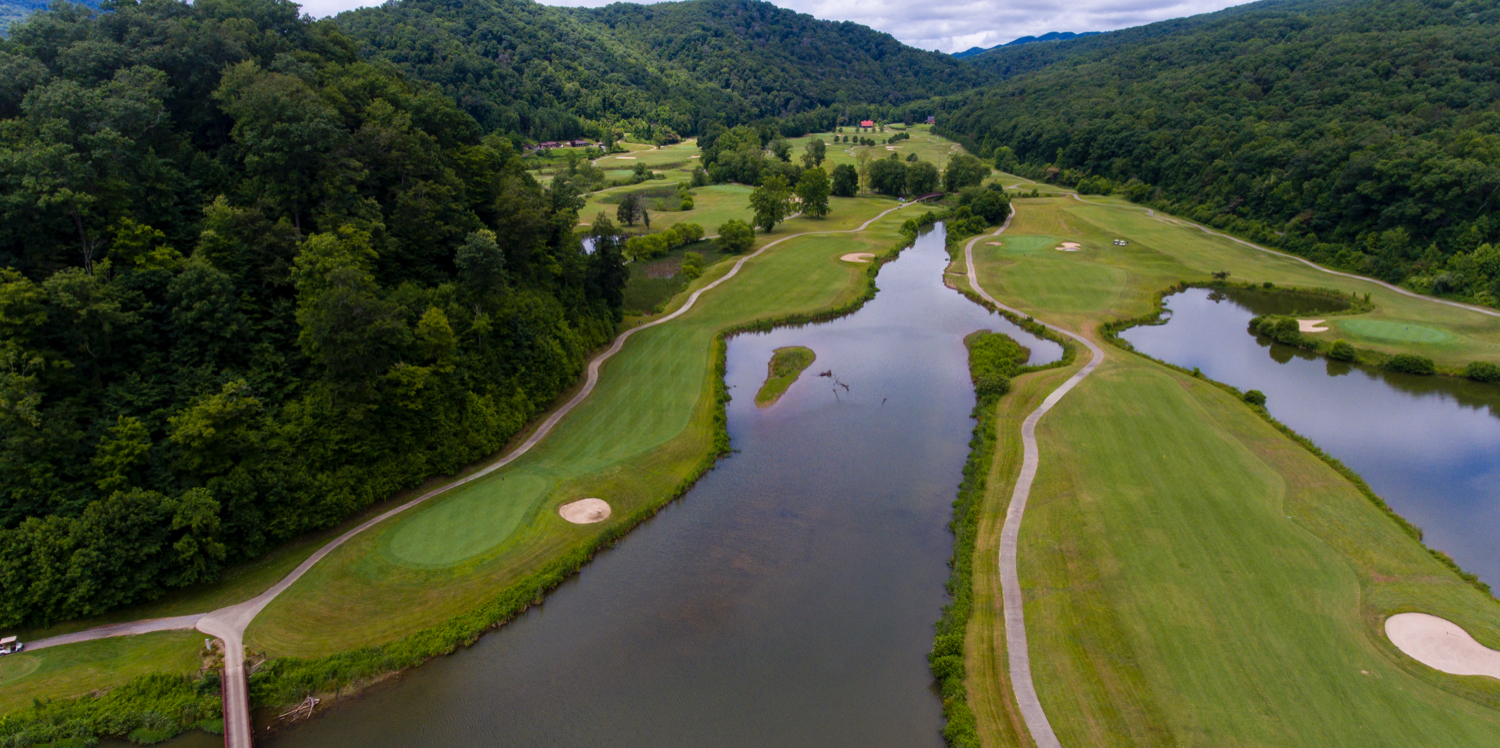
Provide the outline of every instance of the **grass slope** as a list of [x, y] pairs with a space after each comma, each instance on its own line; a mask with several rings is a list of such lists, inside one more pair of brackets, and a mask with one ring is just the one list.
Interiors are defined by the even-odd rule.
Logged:
[[10, 713], [32, 704], [34, 699], [47, 700], [112, 689], [138, 676], [154, 673], [186, 674], [199, 672], [204, 636], [196, 631], [162, 632], [73, 644], [0, 657], [0, 714]]
[[[1500, 646], [1500, 607], [1448, 570], [1328, 465], [1283, 435], [1229, 392], [1119, 349], [1105, 348], [1110, 359], [1042, 421], [1037, 431], [1043, 460], [1022, 531], [1020, 552], [1033, 670], [1043, 704], [1064, 745], [1485, 745], [1500, 742], [1500, 682], [1442, 675], [1399, 654], [1380, 632], [1386, 615], [1417, 609], [1451, 618], [1490, 646]], [[1419, 323], [1453, 336], [1443, 345], [1414, 341], [1386, 342], [1391, 351], [1416, 350], [1454, 362], [1500, 356], [1500, 321], [1338, 277], [1147, 216], [1134, 207], [1100, 207], [1054, 198], [1022, 201], [1001, 246], [977, 245], [976, 263], [986, 289], [1029, 313], [1093, 336], [1100, 322], [1149, 312], [1154, 294], [1171, 283], [1229, 269], [1237, 279], [1371, 292], [1375, 310], [1355, 318], [1393, 324]], [[1006, 678], [997, 581], [975, 573], [976, 614], [969, 629], [969, 691], [986, 745], [1028, 745]], [[975, 570], [991, 566], [1019, 455], [1018, 437], [1007, 447], [1003, 433], [987, 495]], [[1022, 382], [1015, 397], [1001, 402], [1017, 419], [1056, 383]], [[1068, 254], [1051, 249], [1060, 240], [1081, 241], [1085, 249]]]

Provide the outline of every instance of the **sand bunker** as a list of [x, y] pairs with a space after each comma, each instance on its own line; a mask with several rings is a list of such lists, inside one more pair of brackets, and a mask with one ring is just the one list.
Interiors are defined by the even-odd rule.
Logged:
[[875, 256], [871, 253], [851, 253], [843, 255], [840, 259], [847, 262], [863, 263], [870, 262]]
[[1059, 251], [1074, 252], [1081, 250], [1081, 244], [1077, 242], [1064, 242], [1059, 246], [1055, 248]]
[[616, 156], [615, 158], [619, 160], [637, 160], [637, 157], [625, 156]]
[[1500, 653], [1479, 643], [1461, 627], [1443, 618], [1421, 613], [1403, 613], [1389, 617], [1385, 625], [1387, 635], [1395, 646], [1410, 657], [1437, 670], [1456, 675], [1483, 675], [1500, 679]]
[[588, 524], [600, 522], [608, 518], [611, 513], [611, 509], [607, 502], [597, 498], [584, 498], [561, 506], [558, 511], [561, 517], [574, 524]]
[[1327, 326], [1323, 325], [1324, 319], [1298, 319], [1299, 331], [1303, 333], [1310, 333], [1323, 332], [1328, 330]]

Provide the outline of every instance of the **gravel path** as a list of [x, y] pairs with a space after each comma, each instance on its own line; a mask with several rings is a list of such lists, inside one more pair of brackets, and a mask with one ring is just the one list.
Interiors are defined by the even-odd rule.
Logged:
[[[1045, 327], [1079, 342], [1092, 353], [1088, 363], [1049, 395], [1025, 420], [1022, 425], [1023, 463], [1011, 498], [1002, 532], [998, 560], [1001, 579], [1008, 662], [1013, 692], [1029, 732], [1039, 748], [1062, 748], [1040, 702], [1032, 679], [1021, 588], [1017, 568], [1017, 552], [1020, 527], [1040, 460], [1035, 435], [1036, 424], [1074, 387], [1093, 372], [1104, 359], [1103, 351], [1091, 341], [1064, 329], [1042, 322]], [[973, 290], [994, 306], [1022, 316], [1027, 314], [996, 301], [980, 284], [973, 256], [973, 248], [980, 240], [997, 237], [1007, 229], [1015, 214], [1012, 206], [1011, 215], [1001, 227], [991, 234], [978, 236], [968, 242], [964, 249], [968, 281]]]
[[243, 634], [252, 620], [282, 592], [287, 589], [327, 555], [350, 539], [381, 522], [453, 489], [483, 477], [513, 462], [540, 442], [569, 413], [591, 394], [598, 382], [602, 365], [619, 352], [630, 337], [646, 329], [668, 322], [688, 312], [702, 295], [735, 276], [748, 261], [783, 242], [803, 236], [860, 232], [890, 213], [919, 203], [909, 203], [888, 209], [853, 229], [803, 232], [782, 237], [739, 259], [726, 274], [692, 293], [684, 304], [673, 313], [621, 333], [608, 350], [593, 359], [588, 366], [586, 382], [576, 395], [556, 410], [519, 447], [491, 465], [433, 490], [364, 522], [323, 546], [276, 584], [253, 599], [204, 614], [110, 625], [29, 643], [28, 649], [155, 631], [196, 628], [223, 641], [225, 657], [223, 702], [224, 706], [226, 748], [250, 748], [252, 744], [250, 710], [244, 666]]

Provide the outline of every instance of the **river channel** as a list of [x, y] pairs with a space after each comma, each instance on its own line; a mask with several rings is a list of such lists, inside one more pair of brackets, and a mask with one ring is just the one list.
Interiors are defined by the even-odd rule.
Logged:
[[1164, 299], [1171, 316], [1167, 324], [1132, 328], [1121, 335], [1143, 353], [1188, 368], [1198, 367], [1206, 376], [1235, 386], [1265, 392], [1270, 413], [1360, 474], [1399, 514], [1423, 529], [1426, 543], [1451, 555], [1460, 565], [1493, 586], [1500, 587], [1500, 463], [1500, 387], [1448, 377], [1399, 374], [1339, 363], [1250, 334], [1247, 323], [1255, 315], [1315, 312], [1313, 297], [1255, 291], [1191, 289]]
[[[854, 314], [827, 323], [735, 336], [727, 351], [728, 427], [735, 450], [684, 496], [602, 555], [531, 611], [470, 647], [420, 667], [265, 743], [280, 748], [463, 746], [571, 747], [763, 746], [941, 747], [941, 708], [925, 659], [942, 606], [952, 540], [947, 526], [973, 423], [964, 336], [980, 328], [1005, 332], [1033, 350], [1032, 363], [1056, 360], [1060, 347], [1031, 336], [944, 286], [944, 234], [938, 226], [880, 270], [877, 296]], [[752, 403], [774, 348], [809, 346], [818, 359], [775, 405], [761, 410]], [[180, 738], [179, 746], [208, 736]]]

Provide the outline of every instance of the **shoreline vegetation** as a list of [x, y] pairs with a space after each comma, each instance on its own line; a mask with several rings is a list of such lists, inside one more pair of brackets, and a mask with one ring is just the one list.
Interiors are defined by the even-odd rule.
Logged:
[[[1041, 331], [1033, 333], [1066, 347], [1063, 358], [1044, 365], [1026, 365], [1031, 352], [1003, 333], [980, 330], [964, 338], [976, 401], [971, 417], [975, 419], [968, 458], [965, 463], [949, 526], [955, 540], [946, 589], [951, 598], [935, 627], [934, 645], [927, 658], [942, 700], [945, 722], [943, 737], [951, 748], [978, 748], [981, 744], [978, 722], [968, 696], [966, 659], [968, 629], [975, 609], [974, 569], [984, 497], [997, 445], [1000, 401], [1010, 390], [1014, 379], [1024, 374], [1067, 367], [1073, 363], [1071, 340], [1037, 324]], [[980, 300], [979, 305], [996, 312], [994, 307]]]
[[[359, 687], [469, 645], [544, 600], [547, 593], [572, 576], [596, 554], [608, 549], [640, 524], [687, 492], [730, 449], [726, 408], [729, 395], [723, 379], [728, 337], [739, 333], [815, 323], [851, 314], [876, 295], [878, 270], [915, 241], [918, 231], [938, 220], [932, 212], [900, 225], [898, 242], [864, 268], [855, 295], [846, 302], [813, 312], [776, 315], [726, 327], [714, 335], [712, 353], [713, 406], [711, 448], [688, 477], [664, 496], [613, 524], [585, 544], [542, 566], [471, 611], [381, 645], [364, 647], [316, 658], [271, 657], [248, 679], [252, 709], [275, 708], [298, 702], [309, 695], [348, 696]], [[149, 726], [157, 742], [196, 727], [214, 728], [212, 721], [177, 707], [187, 693], [200, 690], [210, 677], [195, 680], [174, 676], [173, 688], [164, 688], [168, 676], [153, 674], [138, 677], [104, 694], [49, 700], [0, 718], [0, 746], [21, 748], [69, 737], [130, 737]], [[141, 696], [118, 703], [109, 697], [116, 692]], [[162, 718], [163, 713], [196, 717], [192, 721]]]
[[767, 408], [775, 404], [794, 382], [799, 379], [801, 373], [816, 360], [816, 353], [808, 348], [800, 346], [788, 346], [775, 349], [767, 367], [767, 378], [755, 396], [755, 403], [758, 408]]

